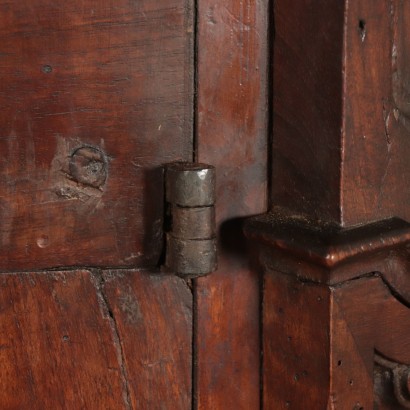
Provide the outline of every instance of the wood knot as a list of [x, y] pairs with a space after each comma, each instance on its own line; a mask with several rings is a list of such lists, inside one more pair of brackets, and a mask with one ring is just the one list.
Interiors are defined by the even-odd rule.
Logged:
[[85, 147], [81, 147], [76, 149], [71, 156], [69, 167], [70, 174], [73, 179], [81, 184], [97, 188], [101, 188], [105, 184], [107, 177], [107, 161], [106, 156], [102, 151], [97, 148], [87, 146]]

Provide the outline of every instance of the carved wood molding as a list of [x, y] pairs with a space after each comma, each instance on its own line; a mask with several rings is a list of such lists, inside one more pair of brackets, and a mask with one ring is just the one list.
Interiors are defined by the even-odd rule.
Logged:
[[[375, 379], [377, 376], [377, 367], [379, 367], [383, 373], [387, 371], [387, 374], [379, 375], [380, 379], [384, 377], [384, 379], [389, 378], [389, 382], [393, 385], [393, 392], [398, 404], [404, 408], [410, 409], [410, 391], [409, 387], [410, 377], [410, 365], [401, 364], [386, 358], [382, 355], [376, 352], [375, 357], [375, 363], [377, 366], [375, 370]], [[375, 391], [377, 394], [380, 387], [376, 386]]]
[[407, 277], [410, 267], [409, 255], [410, 249], [410, 223], [397, 218], [377, 222], [360, 227], [348, 229], [344, 229], [334, 225], [314, 224], [298, 218], [287, 218], [275, 213], [271, 213], [253, 218], [246, 223], [245, 230], [247, 237], [262, 246], [260, 254], [261, 261], [265, 268], [295, 275], [300, 278], [330, 285], [339, 283], [349, 280], [374, 272], [380, 272], [395, 292], [401, 295], [405, 300], [410, 301], [410, 281]]

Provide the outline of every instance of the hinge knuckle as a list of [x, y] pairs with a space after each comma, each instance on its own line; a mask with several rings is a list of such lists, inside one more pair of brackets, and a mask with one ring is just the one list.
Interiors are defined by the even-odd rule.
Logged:
[[177, 162], [166, 166], [166, 199], [168, 203], [184, 207], [194, 207], [213, 206], [215, 203], [215, 168], [211, 166], [203, 164], [193, 163]]
[[166, 267], [181, 276], [191, 278], [205, 275], [217, 270], [217, 251], [215, 217], [215, 168], [209, 165], [194, 163], [183, 163], [179, 162], [169, 164], [165, 166], [166, 199], [171, 221], [166, 236]]

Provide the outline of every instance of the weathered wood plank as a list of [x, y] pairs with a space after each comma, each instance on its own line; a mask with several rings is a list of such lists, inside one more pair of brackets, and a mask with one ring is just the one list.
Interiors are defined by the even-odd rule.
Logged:
[[274, 91], [274, 132], [272, 160], [272, 198], [275, 206], [290, 214], [347, 226], [353, 226], [395, 216], [406, 220], [410, 219], [409, 209], [410, 193], [408, 160], [410, 152], [408, 100], [409, 96], [409, 70], [406, 57], [410, 53], [408, 13], [408, 2], [383, 0], [339, 1], [318, 1], [314, 5], [306, 2], [280, 0], [275, 2]]
[[[147, 266], [156, 264], [162, 248], [162, 174], [159, 165], [177, 159], [190, 159], [192, 155], [192, 84], [193, 60], [191, 0], [145, 0], [134, 2], [126, 0], [95, 2], [91, 0], [80, 1], [42, 0], [34, 2], [13, 2], [2, 0], [0, 4], [0, 149], [0, 220], [0, 270], [24, 270], [63, 266]], [[82, 147], [91, 152], [78, 151]]]
[[330, 366], [330, 310], [329, 306], [331, 297], [329, 289], [325, 286], [304, 283], [289, 275], [273, 272], [265, 274], [263, 310], [263, 340], [264, 356], [263, 379], [264, 393], [263, 408], [269, 410], [308, 408], [315, 409], [328, 409], [330, 382], [328, 375], [328, 370]]
[[345, 116], [342, 193], [343, 203], [343, 221], [345, 225], [354, 225], [395, 216], [410, 220], [410, 169], [409, 164], [410, 152], [409, 97], [410, 85], [409, 81], [410, 71], [407, 57], [410, 53], [409, 26], [410, 7], [408, 2], [379, 0], [363, 0], [349, 4], [346, 25], [346, 65], [345, 70], [346, 82], [344, 115]]
[[94, 409], [129, 409], [129, 395], [122, 366], [119, 341], [114, 338], [112, 320], [93, 276], [86, 271], [22, 274], [5, 274], [0, 277], [0, 401], [2, 409], [77, 409], [81, 408]]
[[273, 121], [274, 127], [274, 136], [272, 146], [272, 197], [273, 205], [288, 209], [290, 214], [307, 215], [311, 218], [336, 222], [340, 220], [340, 152], [341, 148], [340, 133], [342, 125], [342, 90], [343, 26], [344, 2], [338, 1], [319, 0], [312, 4], [295, 0], [279, 0], [274, 3], [275, 32], [274, 47]]
[[196, 343], [197, 351], [197, 400], [199, 409], [251, 409], [259, 407], [259, 369], [260, 365], [259, 338], [259, 288], [258, 273], [250, 269], [247, 262], [240, 257], [243, 250], [241, 224], [238, 218], [264, 212], [267, 206], [267, 24], [267, 0], [227, 1], [223, 3], [214, 0], [199, 0], [198, 5], [198, 129], [197, 156], [199, 161], [211, 163], [217, 170], [217, 195], [216, 212], [220, 236], [220, 269], [214, 274], [196, 281], [197, 327]]
[[132, 408], [149, 410], [176, 409], [186, 410], [191, 409], [192, 385], [192, 292], [183, 280], [175, 276], [167, 276], [134, 271], [105, 272], [103, 290], [115, 321], [123, 352], [124, 364], [127, 370], [127, 380], [130, 392], [130, 400]]

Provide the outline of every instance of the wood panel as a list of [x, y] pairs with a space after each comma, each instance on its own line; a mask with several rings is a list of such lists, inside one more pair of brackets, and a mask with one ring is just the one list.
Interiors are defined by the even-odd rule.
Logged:
[[249, 268], [249, 262], [242, 257], [245, 253], [240, 217], [264, 212], [267, 206], [267, 54], [268, 2], [264, 0], [226, 1], [222, 3], [215, 0], [199, 0], [198, 5], [198, 84], [197, 159], [217, 167], [217, 195], [216, 212], [219, 234], [219, 271], [207, 277], [196, 280], [196, 300], [197, 314], [196, 337], [197, 356], [196, 381], [197, 404], [199, 409], [253, 409], [259, 407], [259, 365], [260, 361], [259, 336], [259, 289], [258, 270]]
[[191, 409], [192, 348], [192, 294], [184, 281], [176, 277], [135, 271], [105, 272], [73, 271], [23, 274], [3, 274], [0, 278], [0, 377], [1, 386], [0, 399], [2, 409], [126, 409]]
[[129, 409], [129, 395], [122, 367], [119, 342], [113, 338], [113, 325], [103, 299], [97, 290], [95, 281], [90, 272], [84, 271], [22, 274], [3, 274], [0, 278], [0, 379], [1, 387], [0, 400], [2, 409], [77, 409], [81, 408], [94, 409]]
[[302, 409], [305, 404], [305, 409], [328, 409], [328, 395], [330, 388], [330, 380], [328, 376], [328, 371], [330, 364], [330, 321], [329, 302], [331, 298], [330, 291], [324, 286], [304, 283], [290, 276], [275, 272], [265, 275], [263, 322], [264, 326], [263, 337], [264, 358], [263, 379], [264, 389], [263, 408], [269, 410]]
[[[368, 276], [331, 287], [317, 283], [305, 282], [294, 277], [276, 272], [271, 272], [265, 277], [264, 324], [264, 356], [265, 360], [264, 375], [264, 409], [298, 409], [305, 408], [360, 409], [376, 408], [385, 409], [385, 403], [391, 403], [395, 409], [408, 408], [408, 387], [403, 387], [407, 406], [401, 407], [392, 379], [384, 376], [387, 369], [380, 370], [376, 365], [376, 354], [398, 364], [409, 366], [410, 362], [408, 333], [410, 328], [410, 318], [409, 309], [394, 297], [379, 275]], [[402, 380], [407, 384], [405, 375]]]
[[409, 165], [410, 147], [408, 111], [410, 70], [407, 57], [410, 53], [409, 28], [409, 2], [380, 0], [363, 0], [349, 3], [346, 25], [346, 64], [345, 75], [346, 81], [344, 117], [345, 115], [342, 189], [343, 207], [343, 223], [348, 226], [396, 216], [410, 221], [410, 184], [410, 170]]
[[272, 202], [274, 206], [285, 209], [292, 215], [302, 215], [310, 218], [334, 222], [340, 222], [341, 151], [342, 103], [343, 77], [342, 73], [343, 47], [344, 1], [334, 0], [319, 0], [314, 3], [297, 0], [279, 0], [274, 2], [275, 37], [274, 42], [273, 124], [274, 126], [272, 148]]
[[118, 336], [121, 342], [129, 387], [131, 408], [151, 410], [174, 409], [191, 409], [192, 387], [192, 293], [185, 281], [175, 276], [167, 276], [145, 272], [124, 271], [126, 272], [105, 272], [104, 277], [104, 291], [118, 330]]
[[410, 48], [408, 37], [408, 2], [384, 0], [336, 1], [305, 2], [280, 0], [275, 3], [274, 90], [274, 132], [272, 162], [272, 196], [275, 206], [284, 209], [291, 215], [296, 214], [312, 220], [325, 221], [346, 226], [353, 226], [395, 216], [405, 219], [410, 219], [408, 207], [410, 196], [408, 159], [410, 155], [410, 145], [407, 107], [409, 70], [406, 63]]
[[[410, 186], [408, 110], [409, 71], [407, 58], [410, 48], [408, 37], [410, 19], [408, 2], [400, 0], [317, 1], [275, 0], [274, 5], [275, 32], [274, 51], [274, 85], [272, 160], [272, 211], [249, 236], [259, 241], [261, 257], [266, 273], [264, 292], [264, 408], [362, 409], [379, 408], [410, 408], [408, 381], [409, 364], [407, 334], [409, 330], [408, 289]], [[380, 377], [380, 368], [390, 377]], [[374, 397], [374, 389], [383, 399]], [[380, 387], [386, 380], [391, 384]]]
[[162, 173], [159, 167], [162, 163], [177, 159], [190, 159], [192, 154], [192, 112], [193, 20], [190, 0], [143, 0], [138, 2], [105, 0], [97, 3], [90, 0], [15, 2], [1, 0], [0, 5], [0, 104], [2, 108], [0, 115], [0, 220], [0, 248], [1, 270], [15, 270], [61, 266], [141, 266], [156, 265], [162, 248]]

